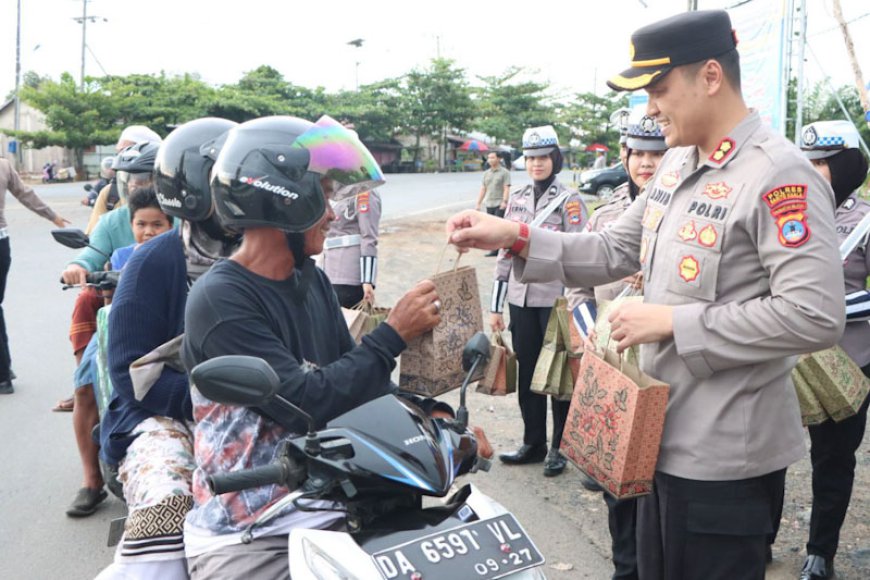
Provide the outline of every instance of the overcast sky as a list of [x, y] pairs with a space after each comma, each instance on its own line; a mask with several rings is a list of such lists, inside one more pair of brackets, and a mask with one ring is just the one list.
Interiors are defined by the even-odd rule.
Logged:
[[[246, 0], [231, 3], [213, 0], [91, 0], [87, 11], [101, 20], [87, 26], [86, 75], [145, 73], [198, 73], [204, 81], [216, 85], [236, 82], [244, 72], [266, 63], [280, 71], [288, 81], [308, 87], [323, 86], [329, 91], [354, 88], [356, 63], [362, 84], [402, 74], [415, 67], [424, 67], [435, 55], [452, 58], [472, 75], [495, 75], [514, 64], [535, 71], [532, 78], [550, 83], [553, 94], [561, 95], [590, 90], [605, 91], [604, 80], [627, 66], [629, 36], [635, 28], [686, 9], [687, 0], [559, 0], [544, 2], [441, 0], [403, 2], [379, 0], [346, 1]], [[72, 19], [82, 13], [82, 0], [22, 0], [21, 72], [32, 70], [56, 79], [65, 70], [78, 80], [81, 66], [81, 26]], [[808, 0], [810, 45], [837, 86], [853, 82], [842, 36], [835, 27], [830, 0]], [[16, 0], [0, 0], [0, 99], [14, 88]], [[841, 0], [847, 20], [856, 19], [850, 27], [866, 81], [870, 83], [870, 3], [866, 0]], [[810, 80], [820, 80], [824, 73], [809, 54], [806, 72]], [[733, 4], [735, 0], [699, 0], [700, 8], [717, 8]], [[364, 38], [362, 49], [347, 45], [348, 40]], [[781, 0], [753, 0], [759, 2], [785, 2]]]

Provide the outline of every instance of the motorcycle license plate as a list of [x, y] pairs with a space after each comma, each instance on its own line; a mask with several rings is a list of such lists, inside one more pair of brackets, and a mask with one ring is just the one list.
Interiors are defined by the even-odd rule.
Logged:
[[497, 579], [544, 563], [543, 557], [512, 514], [504, 514], [493, 518], [474, 522], [449, 530], [436, 533], [374, 553], [372, 557], [384, 580], [434, 580], [446, 578], [465, 579]]

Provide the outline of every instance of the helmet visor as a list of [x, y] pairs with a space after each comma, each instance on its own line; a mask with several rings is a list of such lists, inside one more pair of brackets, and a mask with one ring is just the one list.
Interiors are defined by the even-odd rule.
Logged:
[[126, 200], [128, 195], [129, 189], [129, 181], [130, 175], [127, 171], [116, 170], [116, 176], [117, 188], [120, 199]]
[[335, 189], [342, 197], [350, 197], [364, 191], [370, 190], [385, 183], [383, 172], [369, 150], [361, 142], [356, 134], [328, 116], [323, 116], [315, 124], [296, 139], [293, 146], [306, 149], [310, 157], [307, 170], [332, 179], [336, 182]]

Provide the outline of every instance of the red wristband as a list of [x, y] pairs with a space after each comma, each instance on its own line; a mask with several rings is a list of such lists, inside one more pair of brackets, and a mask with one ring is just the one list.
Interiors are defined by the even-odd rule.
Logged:
[[519, 256], [522, 251], [528, 244], [530, 235], [530, 229], [528, 224], [520, 222], [519, 224], [520, 228], [518, 236], [516, 240], [510, 248], [509, 247], [508, 253], [515, 256]]

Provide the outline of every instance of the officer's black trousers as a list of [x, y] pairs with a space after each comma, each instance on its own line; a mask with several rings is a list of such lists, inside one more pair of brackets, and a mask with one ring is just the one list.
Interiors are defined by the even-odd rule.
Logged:
[[[838, 422], [828, 420], [818, 425], [808, 427], [811, 443], [812, 480], [813, 500], [807, 553], [833, 559], [837, 550], [841, 528], [844, 521], [851, 497], [856, 463], [856, 451], [860, 446], [864, 435], [870, 398], [868, 396], [857, 414]], [[869, 365], [862, 369], [866, 376], [870, 370]]]
[[[518, 369], [518, 398], [524, 425], [523, 443], [527, 445], [539, 445], [546, 444], [547, 397], [530, 391], [533, 373], [544, 339], [547, 324], [552, 307], [521, 307], [510, 304], [510, 328], [512, 335], [512, 345], [517, 357]], [[553, 421], [552, 447], [557, 449], [560, 445], [562, 434], [570, 405], [570, 401], [560, 401], [552, 398]]]
[[6, 283], [11, 264], [11, 255], [9, 238], [0, 239], [0, 382], [4, 382], [10, 380], [10, 367], [11, 363], [9, 346], [9, 342], [7, 334], [4, 314], [2, 306], [5, 294]]
[[349, 285], [333, 284], [334, 291], [335, 291], [340, 305], [345, 308], [351, 308], [361, 302], [364, 296], [364, 291], [362, 285], [354, 286]]
[[492, 207], [486, 207], [487, 214], [494, 215], [498, 217], [504, 217], [505, 213], [505, 209], [504, 209], [499, 206]]
[[608, 508], [608, 521], [612, 544], [612, 558], [614, 566], [614, 574], [611, 580], [638, 580], [637, 553], [636, 538], [637, 502], [636, 498], [631, 498], [620, 500], [615, 499], [607, 493], [602, 493]]
[[785, 468], [759, 477], [733, 481], [702, 481], [685, 479], [656, 472], [653, 494], [638, 499], [638, 567], [641, 580], [764, 580], [767, 539], [772, 530], [771, 512], [785, 477]]

